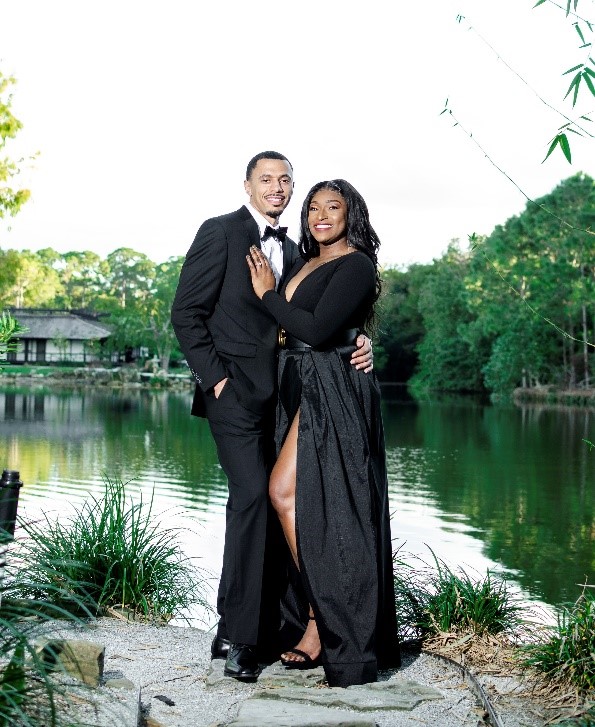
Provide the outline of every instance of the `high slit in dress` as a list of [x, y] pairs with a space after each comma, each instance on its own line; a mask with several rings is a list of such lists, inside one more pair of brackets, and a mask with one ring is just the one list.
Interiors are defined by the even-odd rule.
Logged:
[[356, 345], [344, 343], [349, 330], [362, 327], [375, 293], [375, 270], [372, 262], [364, 253], [354, 252], [322, 264], [298, 284], [289, 303], [283, 296], [287, 283], [305, 263], [299, 260], [279, 293], [269, 290], [262, 301], [288, 334], [288, 345], [279, 355], [279, 393], [276, 428], [277, 453], [299, 408], [295, 511], [299, 574], [288, 557], [288, 584], [282, 605], [283, 621], [282, 634], [287, 647], [295, 646], [306, 626], [309, 603], [314, 612], [322, 646], [322, 662], [330, 686], [346, 686], [376, 681], [378, 669], [394, 668], [400, 664], [394, 596], [390, 520], [379, 387], [375, 375], [356, 370], [349, 362]]

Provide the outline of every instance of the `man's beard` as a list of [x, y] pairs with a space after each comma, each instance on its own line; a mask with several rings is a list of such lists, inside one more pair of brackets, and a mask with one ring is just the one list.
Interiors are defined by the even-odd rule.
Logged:
[[267, 216], [271, 218], [276, 219], [280, 217], [283, 211], [284, 210], [274, 210], [270, 211], [267, 211]]

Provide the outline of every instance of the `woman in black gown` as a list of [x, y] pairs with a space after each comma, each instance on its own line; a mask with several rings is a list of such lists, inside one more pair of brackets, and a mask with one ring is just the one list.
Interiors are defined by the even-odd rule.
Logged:
[[341, 179], [317, 183], [308, 193], [301, 212], [300, 257], [280, 291], [275, 291], [275, 280], [265, 255], [255, 246], [247, 259], [255, 292], [279, 324], [286, 339], [279, 360], [279, 394], [276, 435], [278, 458], [270, 480], [270, 496], [281, 523], [296, 568], [283, 604], [286, 633], [293, 634], [292, 646], [282, 656], [282, 662], [290, 668], [310, 668], [321, 661], [330, 686], [346, 686], [376, 681], [378, 669], [396, 667], [400, 662], [394, 600], [391, 539], [379, 387], [375, 375], [356, 370], [349, 362], [357, 333], [371, 324], [380, 288], [377, 259], [379, 241], [369, 221], [366, 202], [349, 183]]

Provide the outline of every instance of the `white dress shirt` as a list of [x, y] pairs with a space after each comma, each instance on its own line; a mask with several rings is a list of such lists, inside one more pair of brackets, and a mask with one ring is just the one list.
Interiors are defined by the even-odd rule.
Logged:
[[279, 226], [277, 219], [277, 224], [273, 225], [267, 220], [251, 205], [245, 205], [252, 215], [258, 225], [259, 231], [259, 237], [261, 241], [261, 248], [268, 260], [276, 280], [276, 288], [278, 288], [283, 270], [283, 252], [282, 243], [273, 237], [269, 237], [263, 241], [262, 239], [266, 227], [269, 226], [275, 229]]

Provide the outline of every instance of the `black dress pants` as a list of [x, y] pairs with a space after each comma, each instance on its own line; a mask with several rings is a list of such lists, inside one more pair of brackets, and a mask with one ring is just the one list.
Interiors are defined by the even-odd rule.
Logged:
[[218, 635], [234, 642], [271, 648], [278, 631], [279, 592], [280, 588], [276, 563], [279, 556], [282, 534], [277, 518], [273, 515], [268, 495], [268, 481], [274, 458], [273, 429], [272, 416], [255, 413], [247, 409], [240, 403], [232, 386], [228, 380], [218, 399], [212, 393], [205, 396], [206, 414], [217, 449], [220, 464], [227, 477], [229, 493], [226, 509], [226, 526], [222, 572], [218, 590], [217, 609], [220, 616]]

